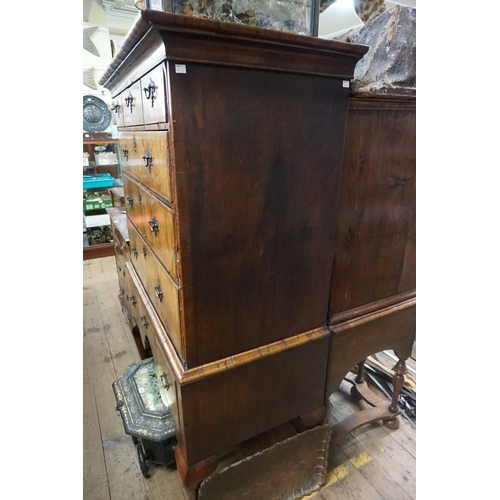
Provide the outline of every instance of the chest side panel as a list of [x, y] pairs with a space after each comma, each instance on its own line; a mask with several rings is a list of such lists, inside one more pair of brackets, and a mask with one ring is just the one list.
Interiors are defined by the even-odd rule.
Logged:
[[415, 196], [416, 184], [415, 111], [410, 104], [406, 109], [360, 109], [356, 107], [349, 110], [335, 249], [334, 267], [332, 277], [330, 315], [397, 294], [415, 287]]
[[184, 73], [176, 73], [174, 63], [169, 64], [176, 179], [186, 327], [185, 331], [188, 365], [205, 363], [318, 327], [326, 322], [333, 252], [333, 242], [348, 93], [339, 79], [265, 71], [187, 64]]

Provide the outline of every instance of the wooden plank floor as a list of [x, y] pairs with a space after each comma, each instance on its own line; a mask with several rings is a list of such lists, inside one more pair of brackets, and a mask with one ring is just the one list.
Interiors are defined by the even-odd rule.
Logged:
[[[187, 496], [174, 468], [153, 466], [151, 477], [147, 480], [141, 474], [134, 445], [130, 436], [125, 434], [112, 389], [112, 382], [121, 375], [130, 364], [141, 359], [118, 300], [118, 283], [114, 256], [83, 261], [83, 350], [84, 354], [83, 395], [83, 499], [88, 500], [187, 500]], [[326, 485], [318, 492], [306, 498], [316, 500], [411, 500], [416, 498], [416, 429], [403, 418], [398, 431], [390, 431], [380, 424], [372, 424], [356, 430], [331, 450]], [[219, 461], [219, 469], [295, 434], [290, 423], [280, 427], [246, 442], [222, 455]], [[331, 424], [361, 408], [349, 395], [349, 384], [343, 384], [340, 390], [331, 397], [332, 407], [329, 416]]]

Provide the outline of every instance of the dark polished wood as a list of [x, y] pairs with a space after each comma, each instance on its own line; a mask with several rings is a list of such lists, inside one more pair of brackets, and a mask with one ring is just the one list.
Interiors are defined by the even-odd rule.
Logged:
[[336, 314], [414, 289], [416, 285], [415, 270], [416, 265], [415, 248], [416, 220], [416, 139], [415, 98], [369, 97], [352, 97], [349, 106], [336, 236], [334, 266], [332, 274], [329, 319]]
[[214, 376], [202, 378], [195, 382], [180, 386], [181, 403], [179, 409], [183, 427], [178, 436], [179, 443], [188, 464], [194, 463], [213, 453], [219, 453], [234, 445], [292, 419], [322, 405], [324, 396], [324, 375], [326, 368], [326, 355], [329, 338], [324, 337], [317, 340], [264, 357], [230, 370], [223, 371]]
[[[155, 11], [142, 11], [101, 81], [119, 103], [154, 71], [164, 76], [165, 117], [151, 118], [143, 109], [119, 126], [120, 149], [128, 152], [123, 164], [125, 204], [130, 241], [130, 261], [125, 263], [125, 296], [132, 304], [131, 314], [136, 322], [145, 317], [142, 336], [149, 339], [157, 369], [163, 372], [176, 431], [178, 470], [191, 495], [195, 495], [200, 481], [215, 468], [214, 455], [297, 417], [306, 428], [318, 424], [324, 419], [325, 386], [331, 333], [327, 324], [350, 80], [357, 62], [369, 47]], [[150, 105], [143, 95], [136, 106]], [[167, 121], [150, 124], [149, 118]]]
[[322, 425], [325, 423], [328, 413], [327, 409], [324, 405], [318, 408], [296, 418], [291, 420], [292, 424], [298, 432], [304, 432], [317, 426]]
[[[358, 373], [354, 383], [353, 394], [364, 399], [375, 407], [361, 411], [335, 426], [332, 440], [336, 442], [356, 428], [381, 419], [389, 429], [399, 428], [399, 410], [397, 402], [404, 380], [405, 367], [404, 360], [410, 357], [416, 334], [416, 280], [415, 239], [416, 142], [415, 97], [388, 96], [360, 94], [350, 97], [336, 234], [329, 309], [329, 325], [332, 332], [326, 389], [326, 397], [336, 391], [348, 371], [357, 364]], [[367, 357], [383, 350], [393, 350], [400, 359], [395, 368], [393, 397], [389, 407], [387, 401], [378, 400], [374, 402], [364, 394], [366, 390], [363, 373], [364, 362]]]
[[331, 327], [332, 332], [326, 389], [326, 397], [337, 390], [345, 375], [351, 368], [373, 354], [385, 350], [392, 349], [400, 359], [405, 360], [410, 356], [415, 338], [416, 318], [416, 299], [414, 298], [377, 311], [362, 315]]
[[[108, 68], [99, 80], [99, 84], [111, 89], [114, 96], [119, 85], [127, 86], [127, 78], [138, 63], [148, 61], [149, 69], [163, 58], [158, 50], [158, 35], [162, 36], [168, 48], [167, 58], [173, 61], [213, 63], [243, 67], [264, 68], [276, 71], [291, 71], [352, 78], [356, 63], [369, 49], [365, 46], [300, 35], [282, 31], [263, 29], [257, 27], [233, 23], [227, 23], [196, 17], [177, 15], [158, 11], [142, 10]], [[143, 71], [139, 78], [148, 71]]]
[[[227, 68], [222, 73], [218, 67], [189, 64], [188, 75], [176, 73], [170, 67], [170, 76], [177, 184], [180, 259], [182, 268], [187, 365], [195, 366], [312, 329], [324, 323], [330, 284], [334, 236], [348, 90], [343, 88], [340, 81], [306, 75], [290, 75], [261, 71]], [[203, 98], [209, 88], [210, 99]]]

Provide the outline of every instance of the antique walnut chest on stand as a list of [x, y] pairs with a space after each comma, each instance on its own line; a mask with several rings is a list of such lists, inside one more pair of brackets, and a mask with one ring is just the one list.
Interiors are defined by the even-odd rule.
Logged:
[[330, 335], [338, 318], [332, 277], [340, 210], [341, 176], [351, 79], [356, 64], [368, 50], [364, 46], [155, 11], [143, 10], [99, 83], [111, 91], [121, 150], [130, 259], [120, 264], [127, 288], [127, 303], [145, 345], [150, 348], [174, 424], [177, 441], [175, 456], [179, 474], [193, 498], [201, 481], [216, 469], [217, 453], [294, 418], [306, 428], [323, 422], [325, 396], [336, 381], [329, 359], [333, 354]]

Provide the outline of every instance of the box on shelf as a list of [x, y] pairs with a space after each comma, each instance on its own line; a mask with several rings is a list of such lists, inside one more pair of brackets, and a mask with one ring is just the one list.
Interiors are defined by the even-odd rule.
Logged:
[[96, 165], [100, 166], [109, 165], [117, 165], [117, 156], [115, 153], [111, 152], [102, 152], [104, 153], [95, 154], [95, 157]]
[[85, 225], [88, 231], [89, 228], [95, 227], [104, 226], [109, 226], [110, 224], [110, 218], [108, 214], [101, 214], [97, 215], [88, 215], [84, 216], [85, 224]]
[[83, 189], [90, 189], [97, 188], [112, 187], [114, 183], [115, 179], [108, 173], [102, 173], [104, 174], [87, 175], [83, 175]]
[[83, 210], [85, 211], [103, 209], [113, 206], [113, 201], [110, 194], [101, 193], [103, 194], [94, 193], [87, 196], [83, 199]]

